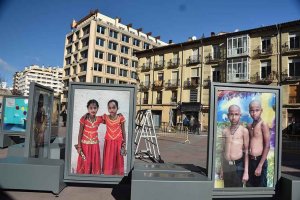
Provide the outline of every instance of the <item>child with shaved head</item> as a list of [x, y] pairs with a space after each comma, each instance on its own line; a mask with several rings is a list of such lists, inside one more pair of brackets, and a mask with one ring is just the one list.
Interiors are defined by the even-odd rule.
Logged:
[[248, 185], [254, 187], [267, 187], [267, 169], [268, 165], [267, 161], [267, 157], [270, 147], [270, 132], [267, 123], [262, 120], [261, 115], [263, 111], [260, 101], [254, 100], [249, 103], [249, 112], [253, 121], [252, 123], [248, 125], [248, 129], [250, 134], [250, 143], [249, 148], [250, 152], [249, 159], [249, 180]]
[[248, 173], [248, 157], [249, 135], [248, 130], [240, 124], [241, 110], [238, 105], [231, 105], [228, 109], [228, 113], [227, 115], [231, 124], [230, 123], [230, 127], [226, 127], [222, 132], [223, 144], [224, 157], [223, 158], [220, 177], [224, 179], [224, 187], [242, 187], [243, 183], [247, 182], [249, 178]]

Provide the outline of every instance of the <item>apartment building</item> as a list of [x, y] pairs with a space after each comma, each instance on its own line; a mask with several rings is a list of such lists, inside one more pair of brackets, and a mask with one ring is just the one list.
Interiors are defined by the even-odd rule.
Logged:
[[142, 109], [151, 109], [154, 114], [154, 119], [156, 126], [160, 126], [164, 123], [168, 123], [171, 120], [175, 124], [182, 121], [183, 114], [189, 116], [193, 115], [197, 120], [201, 126], [201, 130], [207, 130], [208, 126], [209, 98], [209, 86], [211, 82], [221, 82], [247, 84], [278, 85], [283, 87], [283, 119], [282, 124], [284, 129], [292, 122], [300, 123], [300, 88], [299, 84], [300, 80], [300, 20], [242, 31], [227, 33], [216, 34], [212, 33], [210, 37], [203, 38], [143, 51], [137, 53], [139, 60], [139, 64], [138, 75], [140, 80], [137, 106], [137, 110]]
[[55, 96], [59, 96], [62, 94], [63, 90], [63, 84], [62, 80], [63, 76], [63, 69], [58, 67], [45, 67], [43, 66], [41, 67], [37, 65], [32, 65], [27, 67], [22, 71], [14, 73], [13, 89], [18, 90], [23, 94], [21, 95], [28, 96], [29, 94], [29, 88], [30, 82], [35, 82], [45, 86], [48, 87], [52, 88], [54, 90], [54, 94]]
[[142, 28], [134, 29], [131, 24], [123, 25], [120, 18], [114, 19], [99, 13], [97, 9], [85, 17], [77, 22], [73, 21], [71, 28], [71, 32], [66, 35], [64, 58], [64, 75], [63, 80], [66, 88], [62, 100], [63, 104], [67, 102], [67, 87], [70, 82], [89, 82], [98, 83], [121, 84], [136, 84], [136, 69], [138, 66], [138, 58], [135, 56], [137, 51], [149, 49], [160, 46], [167, 45], [158, 37], [153, 37], [151, 32], [147, 33], [142, 33]]

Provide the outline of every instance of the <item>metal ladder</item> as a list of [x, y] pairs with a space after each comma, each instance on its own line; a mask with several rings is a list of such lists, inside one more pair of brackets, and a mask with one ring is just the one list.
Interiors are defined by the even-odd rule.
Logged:
[[[134, 143], [136, 144], [135, 154], [135, 158], [139, 158], [140, 159], [144, 158], [148, 158], [152, 160], [154, 162], [163, 162], [161, 158], [158, 143], [157, 138], [154, 127], [152, 115], [151, 110], [139, 110], [137, 114], [135, 121], [136, 125], [135, 131], [136, 135]], [[141, 142], [144, 141], [145, 145], [145, 149], [140, 149], [141, 147]]]

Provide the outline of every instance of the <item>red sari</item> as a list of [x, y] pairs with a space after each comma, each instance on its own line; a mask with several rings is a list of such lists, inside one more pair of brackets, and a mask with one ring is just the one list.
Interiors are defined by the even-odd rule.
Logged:
[[77, 173], [80, 174], [100, 174], [101, 172], [101, 166], [100, 151], [98, 135], [98, 128], [101, 123], [103, 123], [103, 119], [102, 116], [97, 116], [95, 121], [91, 122], [90, 120], [83, 117], [80, 120], [80, 124], [84, 125], [84, 127], [81, 140], [81, 145], [84, 156], [85, 155], [86, 159], [84, 160], [80, 155], [78, 156], [77, 169]]
[[125, 118], [121, 115], [117, 115], [117, 117], [115, 120], [111, 120], [105, 113], [103, 117], [103, 118], [106, 124], [106, 131], [104, 147], [103, 168], [103, 173], [106, 175], [124, 175], [124, 159], [120, 152], [121, 150], [122, 143], [123, 139], [122, 132], [122, 123], [126, 122], [125, 121]]

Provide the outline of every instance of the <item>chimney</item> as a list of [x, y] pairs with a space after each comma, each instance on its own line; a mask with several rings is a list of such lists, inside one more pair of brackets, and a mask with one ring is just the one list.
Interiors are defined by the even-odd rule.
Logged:
[[143, 29], [142, 28], [138, 28], [137, 30], [138, 32], [142, 32]]
[[121, 18], [120, 17], [116, 17], [115, 22], [116, 20], [116, 24], [121, 23]]
[[171, 40], [170, 39], [168, 43], [170, 44], [173, 44], [173, 41]]
[[215, 32], [211, 32], [211, 37], [215, 36]]
[[71, 25], [71, 29], [76, 28], [77, 24], [76, 20], [74, 19], [73, 18]]
[[151, 36], [152, 34], [152, 32], [148, 32], [147, 34], [146, 32], [146, 35]]
[[126, 25], [128, 27], [132, 27], [134, 25], [131, 23]]

